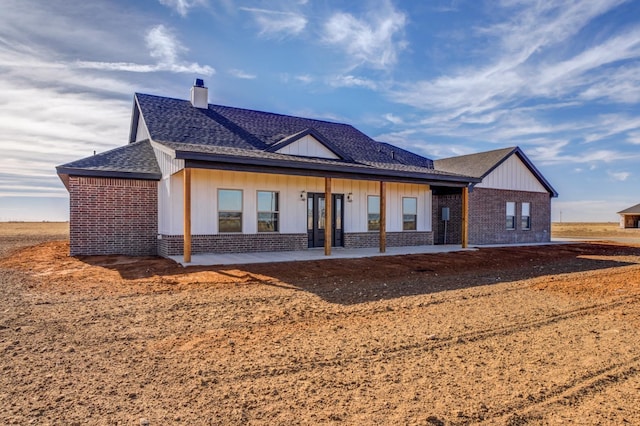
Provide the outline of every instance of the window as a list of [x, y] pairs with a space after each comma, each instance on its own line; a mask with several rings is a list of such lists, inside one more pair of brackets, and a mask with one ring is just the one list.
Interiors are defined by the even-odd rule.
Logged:
[[411, 198], [407, 197], [402, 199], [403, 217], [403, 230], [417, 230], [417, 198]]
[[368, 223], [368, 231], [380, 231], [380, 196], [368, 196], [368, 207], [367, 205], [368, 217], [367, 221]]
[[242, 232], [242, 190], [232, 190], [218, 189], [218, 218], [219, 232]]
[[265, 191], [257, 191], [257, 208], [258, 232], [279, 232], [279, 199], [277, 192]]
[[507, 202], [506, 205], [506, 229], [510, 230], [514, 230], [516, 225], [515, 218], [515, 202]]
[[522, 230], [529, 230], [531, 229], [530, 208], [530, 203], [526, 202], [522, 204], [521, 226]]

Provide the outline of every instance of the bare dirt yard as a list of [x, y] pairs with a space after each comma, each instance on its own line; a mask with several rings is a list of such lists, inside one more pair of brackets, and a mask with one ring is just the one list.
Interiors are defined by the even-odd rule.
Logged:
[[112, 256], [69, 258], [64, 226], [30, 232], [0, 227], [0, 424], [191, 424], [254, 424], [455, 425], [640, 424], [640, 246], [605, 242], [530, 247], [490, 248], [455, 253], [220, 267], [181, 267], [167, 259]]

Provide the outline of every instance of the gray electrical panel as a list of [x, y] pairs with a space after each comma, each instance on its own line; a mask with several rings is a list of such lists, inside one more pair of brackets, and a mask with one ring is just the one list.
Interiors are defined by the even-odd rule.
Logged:
[[443, 207], [442, 210], [442, 220], [445, 221], [449, 221], [450, 219], [450, 211], [449, 207]]

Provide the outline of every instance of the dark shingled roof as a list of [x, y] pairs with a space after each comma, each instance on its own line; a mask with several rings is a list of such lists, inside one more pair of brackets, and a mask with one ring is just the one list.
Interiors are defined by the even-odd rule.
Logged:
[[[182, 100], [137, 93], [136, 99], [152, 140], [161, 143], [167, 142], [222, 147], [268, 152], [283, 140], [312, 129], [311, 134], [317, 134], [326, 140], [338, 155], [342, 154], [345, 160], [363, 164], [408, 165], [432, 169], [433, 161], [384, 143], [377, 142], [350, 125], [306, 118], [210, 104], [207, 110], [194, 108], [188, 100]], [[400, 155], [391, 155], [392, 151]]]
[[[138, 123], [142, 120], [149, 133], [150, 141], [164, 146], [175, 151], [176, 158], [192, 161], [192, 167], [233, 168], [247, 170], [278, 170], [286, 173], [301, 174], [305, 170], [313, 171], [312, 175], [341, 177], [356, 174], [363, 178], [396, 178], [403, 181], [418, 181], [447, 182], [454, 187], [480, 181], [467, 173], [434, 169], [432, 160], [386, 143], [377, 142], [350, 125], [326, 121], [210, 104], [206, 108], [195, 108], [190, 101], [138, 93], [134, 97], [134, 108], [131, 126], [130, 145], [57, 167], [60, 176], [77, 175], [161, 179], [161, 173], [149, 141], [136, 142]], [[316, 158], [282, 154], [275, 152], [305, 135], [311, 135], [337, 155], [337, 159]]]
[[554, 198], [558, 196], [557, 192], [537, 169], [519, 147], [510, 147], [507, 148], [460, 156], [437, 160], [434, 161], [435, 168], [443, 172], [463, 174], [469, 176], [482, 179], [503, 163], [512, 155], [516, 154], [525, 165]]
[[627, 214], [629, 215], [633, 215], [637, 214], [640, 215], [640, 204], [638, 204], [633, 206], [619, 212], [617, 213], [623, 215]]
[[436, 169], [449, 172], [463, 174], [479, 178], [483, 178], [491, 172], [496, 167], [500, 164], [518, 148], [514, 147], [496, 150], [436, 160], [433, 162]]
[[149, 141], [141, 141], [98, 154], [65, 164], [57, 167], [58, 174], [112, 177], [130, 178], [154, 180], [159, 180], [161, 177], [161, 172]]

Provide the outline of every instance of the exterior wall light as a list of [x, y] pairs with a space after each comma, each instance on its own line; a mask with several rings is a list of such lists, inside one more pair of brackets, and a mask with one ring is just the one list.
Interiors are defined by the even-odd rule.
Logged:
[[300, 193], [300, 201], [304, 202], [305, 200], [306, 202], [306, 191], [302, 190]]
[[348, 202], [352, 202], [353, 200], [353, 195], [351, 192], [347, 194], [347, 200]]

